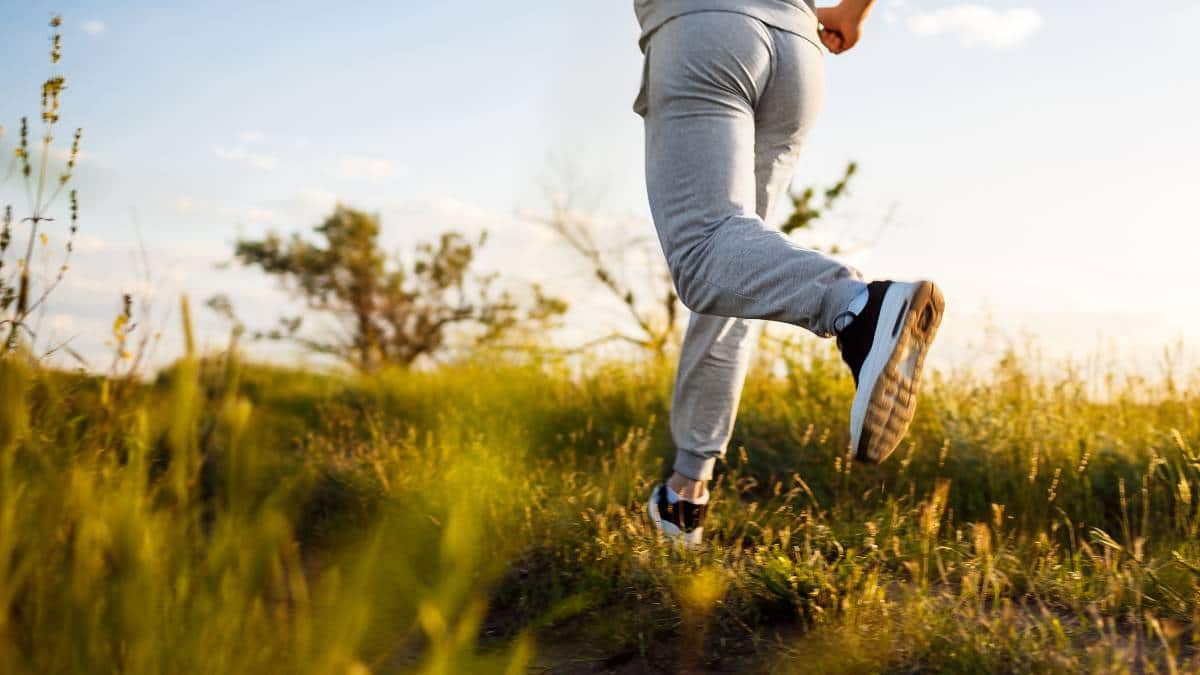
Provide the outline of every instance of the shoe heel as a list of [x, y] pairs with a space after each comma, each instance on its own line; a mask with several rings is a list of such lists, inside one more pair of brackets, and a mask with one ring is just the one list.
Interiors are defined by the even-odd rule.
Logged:
[[928, 281], [923, 281], [915, 294], [913, 305], [915, 310], [921, 312], [912, 327], [919, 338], [925, 341], [932, 339], [940, 323], [944, 310], [945, 303], [941, 290], [936, 284]]

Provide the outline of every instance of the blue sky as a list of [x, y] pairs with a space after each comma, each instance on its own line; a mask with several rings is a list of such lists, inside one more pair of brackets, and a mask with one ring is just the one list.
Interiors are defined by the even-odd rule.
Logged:
[[[641, 122], [630, 110], [641, 66], [631, 4], [622, 0], [409, 3], [387, 2], [35, 2], [0, 5], [4, 91], [0, 119], [11, 131], [22, 114], [34, 114], [45, 61], [45, 24], [53, 8], [66, 17], [64, 127], [86, 127], [79, 186], [84, 209], [80, 247], [66, 286], [44, 319], [48, 330], [98, 361], [121, 290], [152, 294], [160, 318], [182, 290], [199, 300], [216, 291], [230, 291], [245, 316], [263, 325], [285, 301], [269, 282], [249, 273], [215, 268], [237, 236], [310, 227], [336, 199], [383, 214], [387, 245], [402, 248], [450, 227], [493, 232], [485, 262], [514, 277], [540, 280], [570, 297], [575, 307], [565, 340], [606, 328], [619, 315], [589, 288], [569, 253], [518, 214], [544, 206], [544, 183], [565, 162], [582, 178], [584, 206], [612, 222], [613, 241], [651, 233], [643, 188]], [[827, 105], [797, 169], [797, 185], [828, 180], [851, 158], [863, 168], [841, 226], [870, 232], [894, 205], [894, 221], [877, 244], [852, 258], [869, 276], [929, 276], [943, 283], [951, 306], [944, 334], [946, 363], [970, 358], [988, 324], [1003, 336], [1031, 335], [1052, 354], [1081, 354], [1103, 346], [1121, 354], [1153, 354], [1172, 341], [1200, 344], [1195, 262], [1200, 240], [1195, 194], [1200, 171], [1199, 1], [1170, 0], [1143, 7], [1129, 2], [880, 1], [861, 45], [843, 57], [828, 56]], [[136, 219], [153, 263], [151, 283], [140, 282], [134, 268]], [[202, 313], [201, 332], [215, 344], [224, 329]], [[166, 333], [163, 357], [178, 349], [173, 322]]]

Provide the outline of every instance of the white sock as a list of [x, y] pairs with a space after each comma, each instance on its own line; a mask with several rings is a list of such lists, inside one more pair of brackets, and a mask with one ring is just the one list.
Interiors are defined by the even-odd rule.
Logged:
[[846, 329], [860, 313], [864, 310], [869, 298], [868, 287], [864, 284], [862, 288], [851, 301], [845, 311], [835, 318], [834, 327], [835, 332], [839, 333]]
[[[676, 503], [682, 499], [669, 485], [666, 486], [667, 492], [668, 503], [672, 504]], [[693, 504], [698, 505], [706, 504], [709, 500], [710, 494], [707, 489], [700, 498], [685, 500]]]

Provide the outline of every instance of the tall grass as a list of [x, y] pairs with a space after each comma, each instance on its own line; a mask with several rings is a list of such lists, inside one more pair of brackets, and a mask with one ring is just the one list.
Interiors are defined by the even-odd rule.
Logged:
[[370, 378], [313, 374], [242, 364], [235, 353], [202, 359], [190, 352], [151, 384], [114, 387], [111, 381], [33, 369], [16, 358], [0, 362], [0, 672], [107, 672], [489, 672], [620, 668], [672, 672], [709, 668], [809, 672], [1099, 672], [1195, 670], [1199, 588], [1200, 386], [1116, 384], [1103, 402], [1085, 396], [1085, 383], [1068, 374], [1045, 378], [1009, 357], [985, 377], [933, 377], [906, 445], [881, 468], [848, 462], [845, 417], [853, 387], [828, 350], [787, 345], [778, 355], [788, 366], [752, 376], [732, 451], [717, 478], [707, 547], [683, 552], [657, 540], [644, 523], [643, 502], [671, 453], [664, 425], [671, 372], [637, 363], [598, 363], [582, 375], [544, 364], [467, 363], [430, 372], [390, 372]]

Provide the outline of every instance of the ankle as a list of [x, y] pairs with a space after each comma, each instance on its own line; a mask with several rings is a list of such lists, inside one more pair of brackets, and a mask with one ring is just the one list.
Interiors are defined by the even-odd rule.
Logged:
[[862, 286], [851, 300], [845, 310], [835, 318], [833, 327], [835, 334], [839, 334], [846, 330], [864, 310], [869, 300], [869, 292], [867, 284], [862, 284]]
[[682, 475], [676, 472], [668, 479], [667, 484], [680, 498], [690, 501], [695, 501], [700, 499], [707, 495], [707, 481], [695, 480]]

